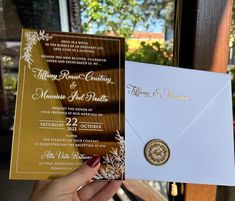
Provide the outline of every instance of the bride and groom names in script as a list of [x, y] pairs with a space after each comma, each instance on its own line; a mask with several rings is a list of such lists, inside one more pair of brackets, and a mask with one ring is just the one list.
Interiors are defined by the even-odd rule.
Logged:
[[[34, 73], [34, 78], [41, 80], [48, 81], [46, 80], [56, 81], [60, 81], [64, 79], [69, 80], [83, 80], [87, 82], [93, 81], [98, 82], [103, 82], [107, 84], [107, 85], [111, 84], [112, 85], [116, 83], [114, 82], [113, 82], [111, 77], [109, 77], [104, 74], [100, 74], [96, 75], [94, 71], [89, 71], [89, 72], [72, 75], [70, 74], [69, 70], [63, 69], [65, 70], [61, 70], [59, 74], [52, 74], [45, 70], [37, 68], [32, 68], [32, 72]], [[109, 102], [109, 98], [107, 95], [103, 94], [101, 96], [97, 96], [97, 95], [94, 91], [90, 91], [85, 93], [79, 94], [78, 90], [71, 92], [72, 93], [68, 96], [67, 96], [63, 94], [50, 94], [48, 89], [45, 90], [41, 88], [36, 88], [34, 94], [32, 94], [32, 98], [33, 100], [42, 99], [58, 99], [62, 100], [66, 99], [70, 102], [75, 101], [73, 100], [82, 101], [104, 102]], [[73, 82], [70, 86], [71, 89], [75, 88], [77, 83]]]

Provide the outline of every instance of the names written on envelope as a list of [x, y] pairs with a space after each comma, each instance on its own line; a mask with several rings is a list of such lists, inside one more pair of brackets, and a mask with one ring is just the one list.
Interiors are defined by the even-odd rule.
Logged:
[[162, 99], [168, 98], [172, 99], [183, 100], [188, 100], [191, 98], [188, 96], [180, 95], [176, 95], [174, 91], [174, 90], [167, 88], [162, 89], [156, 88], [152, 91], [149, 91], [145, 90], [138, 86], [131, 84], [127, 84], [128, 93], [133, 96], [140, 97], [148, 97], [150, 98], [154, 97], [158, 97]]

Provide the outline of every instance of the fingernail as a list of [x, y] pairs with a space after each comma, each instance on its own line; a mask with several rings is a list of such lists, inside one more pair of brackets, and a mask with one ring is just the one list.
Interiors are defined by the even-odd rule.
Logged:
[[86, 163], [89, 167], [94, 168], [100, 163], [100, 157], [96, 155], [97, 156], [94, 156], [87, 161]]

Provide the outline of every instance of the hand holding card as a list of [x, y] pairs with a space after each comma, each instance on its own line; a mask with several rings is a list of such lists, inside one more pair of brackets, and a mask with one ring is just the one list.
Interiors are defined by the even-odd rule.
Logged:
[[[24, 29], [22, 33], [22, 41], [19, 80], [10, 175], [10, 179], [44, 179], [60, 177], [80, 166], [84, 161], [95, 155], [101, 156], [101, 167], [93, 179], [102, 180], [141, 179], [227, 185], [235, 185], [233, 129], [232, 131], [232, 121], [231, 80], [229, 75], [132, 62], [126, 62], [125, 89], [124, 93], [124, 38], [67, 33], [47, 32], [39, 30]], [[125, 127], [124, 124], [124, 95], [125, 100]], [[124, 127], [126, 135], [124, 139]]]
[[124, 42], [124, 38], [87, 35], [71, 33], [48, 32], [40, 30], [23, 29], [22, 34], [21, 57], [19, 70], [19, 80], [13, 143], [10, 179], [46, 179], [64, 175], [81, 165], [86, 160], [97, 154], [101, 157], [101, 167], [94, 179], [124, 179], [124, 154], [120, 155], [121, 159], [116, 157], [116, 153], [124, 153]]

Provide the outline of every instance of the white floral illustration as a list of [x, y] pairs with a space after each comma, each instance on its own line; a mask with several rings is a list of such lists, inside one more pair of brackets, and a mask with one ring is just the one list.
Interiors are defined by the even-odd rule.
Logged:
[[44, 40], [42, 41], [47, 41], [53, 37], [48, 34], [50, 33], [45, 33], [45, 30], [40, 30], [39, 32], [35, 31], [26, 31], [24, 36], [25, 36], [27, 42], [25, 48], [24, 47], [23, 52], [24, 52], [22, 58], [28, 64], [28, 68], [30, 68], [34, 61], [32, 57], [32, 49], [35, 44], [39, 41]]
[[125, 158], [124, 137], [120, 135], [119, 131], [117, 129], [115, 139], [119, 142], [117, 142], [119, 146], [118, 148], [112, 148], [112, 151], [111, 149], [110, 154], [107, 154], [103, 157], [104, 161], [103, 163], [106, 164], [105, 168], [101, 167], [98, 172], [95, 176], [94, 179], [106, 179], [110, 180], [119, 179], [124, 179], [125, 163]]

